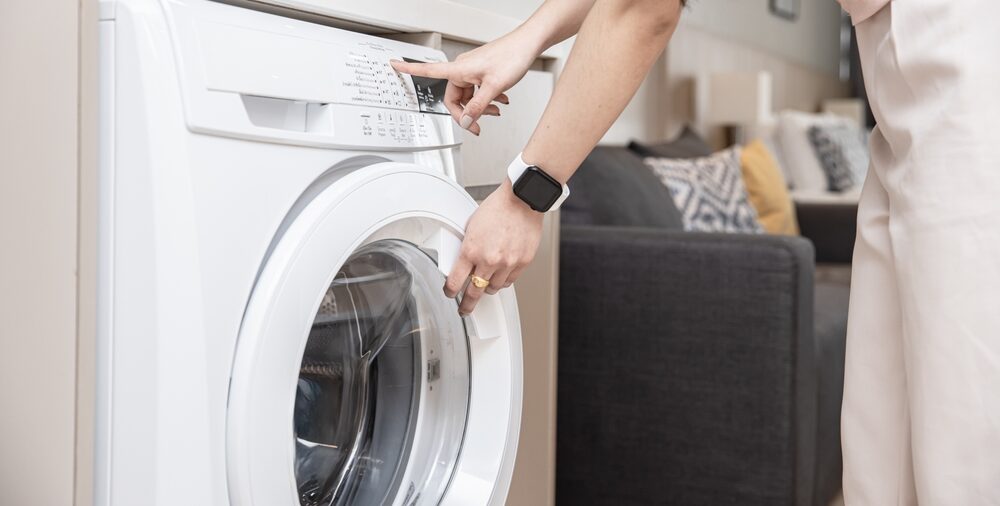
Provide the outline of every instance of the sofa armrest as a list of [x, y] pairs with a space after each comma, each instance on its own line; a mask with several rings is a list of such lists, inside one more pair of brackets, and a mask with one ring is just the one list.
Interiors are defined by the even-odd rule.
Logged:
[[679, 233], [660, 230], [601, 227], [563, 227], [561, 245], [560, 292], [557, 497], [560, 504], [646, 505], [651, 504], [810, 504], [813, 484], [816, 411], [815, 348], [813, 337], [813, 250], [808, 241], [795, 237]]
[[809, 239], [813, 242], [816, 252], [816, 262], [821, 263], [851, 263], [856, 235], [858, 207], [856, 203], [810, 203], [796, 202], [796, 212], [801, 235]]

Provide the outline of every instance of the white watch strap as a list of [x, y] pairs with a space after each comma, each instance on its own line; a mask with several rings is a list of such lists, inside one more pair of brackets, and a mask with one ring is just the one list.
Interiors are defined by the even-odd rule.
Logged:
[[[519, 153], [508, 167], [508, 176], [513, 186], [528, 168], [530, 165], [524, 162], [522, 158], [522, 154]], [[553, 204], [548, 211], [556, 211], [568, 197], [570, 193], [568, 185], [562, 183], [562, 193]]]

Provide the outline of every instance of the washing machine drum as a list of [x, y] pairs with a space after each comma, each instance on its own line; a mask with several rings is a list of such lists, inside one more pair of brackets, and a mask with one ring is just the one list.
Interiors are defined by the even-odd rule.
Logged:
[[402, 495], [404, 503], [436, 504], [444, 494], [461, 447], [469, 401], [469, 352], [464, 329], [455, 302], [442, 294], [443, 277], [431, 257], [413, 245], [402, 241], [388, 240], [369, 244], [352, 255], [335, 276], [325, 294], [312, 325], [301, 362], [294, 408], [295, 472], [301, 505], [382, 504]]

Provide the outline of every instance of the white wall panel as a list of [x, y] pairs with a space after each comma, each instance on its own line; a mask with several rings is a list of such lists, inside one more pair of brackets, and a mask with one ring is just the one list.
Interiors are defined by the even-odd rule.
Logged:
[[725, 39], [747, 45], [754, 49], [768, 53], [814, 70], [837, 76], [839, 68], [841, 8], [836, 0], [799, 0], [801, 10], [798, 19], [791, 21], [769, 13], [769, 0], [689, 0], [689, 8], [685, 10], [682, 21], [681, 30], [688, 26], [695, 27]]
[[78, 38], [79, 2], [75, 0], [5, 0], [0, 3], [0, 117], [0, 505], [73, 505], [76, 391], [78, 151]]

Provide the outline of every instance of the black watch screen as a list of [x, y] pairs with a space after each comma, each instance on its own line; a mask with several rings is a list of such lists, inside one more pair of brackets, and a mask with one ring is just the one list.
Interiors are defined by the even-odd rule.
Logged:
[[562, 194], [562, 185], [556, 180], [535, 166], [529, 166], [513, 185], [513, 192], [535, 211], [544, 212], [549, 210]]

